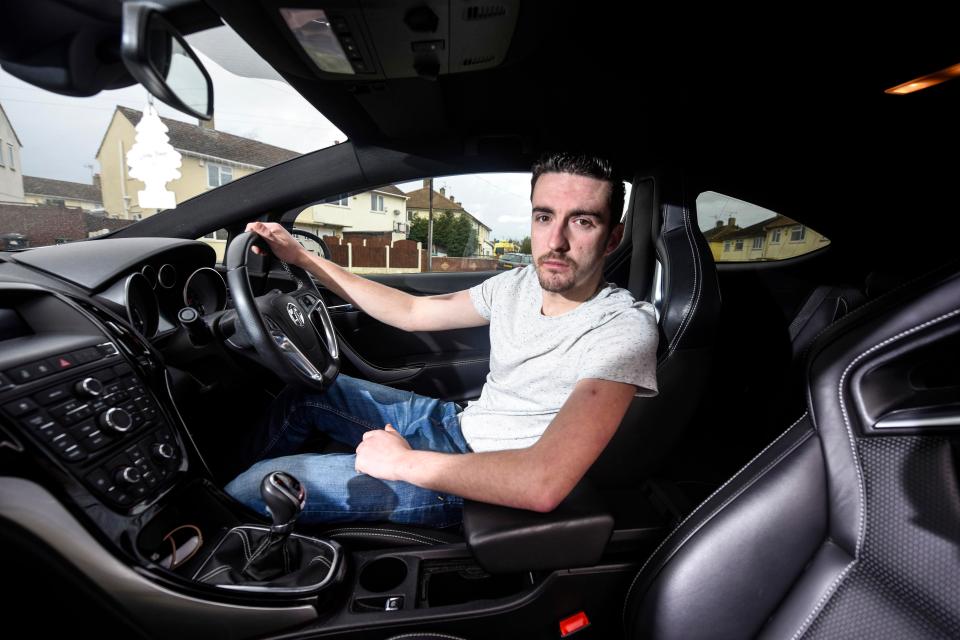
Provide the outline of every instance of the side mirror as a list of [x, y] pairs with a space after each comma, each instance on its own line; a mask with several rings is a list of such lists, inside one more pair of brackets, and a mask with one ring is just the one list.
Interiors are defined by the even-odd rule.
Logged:
[[158, 13], [154, 3], [124, 2], [123, 7], [123, 29], [121, 49], [121, 58], [132, 76], [157, 98], [175, 109], [201, 119], [210, 120], [213, 114], [213, 90], [211, 78], [196, 55], [177, 30]]

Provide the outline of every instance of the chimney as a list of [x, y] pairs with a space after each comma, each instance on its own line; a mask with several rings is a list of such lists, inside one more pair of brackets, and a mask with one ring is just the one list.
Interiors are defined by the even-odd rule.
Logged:
[[428, 178], [423, 180], [423, 188], [425, 189], [429, 189], [431, 184], [431, 180]]
[[439, 192], [441, 196], [445, 196], [445, 187], [441, 187], [439, 190]]
[[715, 228], [722, 228], [724, 225], [723, 221], [719, 220], [717, 220], [716, 223]]
[[727, 226], [732, 227], [736, 226], [736, 218], [734, 217], [730, 217], [729, 216]]
[[93, 186], [99, 190], [101, 190], [101, 176], [99, 173], [95, 173], [93, 177]]
[[197, 119], [201, 128], [212, 131], [215, 130], [215, 121], [213, 117], [208, 120]]

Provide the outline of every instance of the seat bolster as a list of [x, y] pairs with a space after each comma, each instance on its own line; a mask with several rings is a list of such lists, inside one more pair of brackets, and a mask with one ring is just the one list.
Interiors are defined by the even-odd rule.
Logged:
[[827, 598], [834, 593], [836, 587], [852, 566], [853, 558], [847, 551], [828, 539], [820, 548], [800, 579], [757, 638], [767, 640], [791, 638], [800, 630], [805, 628]]
[[820, 443], [805, 415], [694, 511], [681, 524], [643, 565], [628, 592], [624, 608], [626, 638], [643, 637], [686, 640], [753, 637], [759, 632], [825, 540], [827, 528], [826, 483]]

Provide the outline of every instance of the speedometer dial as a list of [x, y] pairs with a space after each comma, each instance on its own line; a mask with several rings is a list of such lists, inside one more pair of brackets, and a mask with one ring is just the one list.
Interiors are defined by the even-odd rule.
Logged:
[[193, 308], [203, 315], [221, 310], [226, 307], [227, 290], [223, 279], [219, 273], [212, 268], [204, 267], [193, 272], [187, 280], [183, 293], [183, 300], [185, 305]]

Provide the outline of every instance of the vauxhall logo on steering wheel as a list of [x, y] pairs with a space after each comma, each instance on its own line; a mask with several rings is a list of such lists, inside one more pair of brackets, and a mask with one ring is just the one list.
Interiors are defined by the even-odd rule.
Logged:
[[304, 317], [300, 308], [296, 305], [292, 303], [288, 303], [286, 308], [289, 316], [296, 325], [300, 327], [304, 327], [305, 323]]

